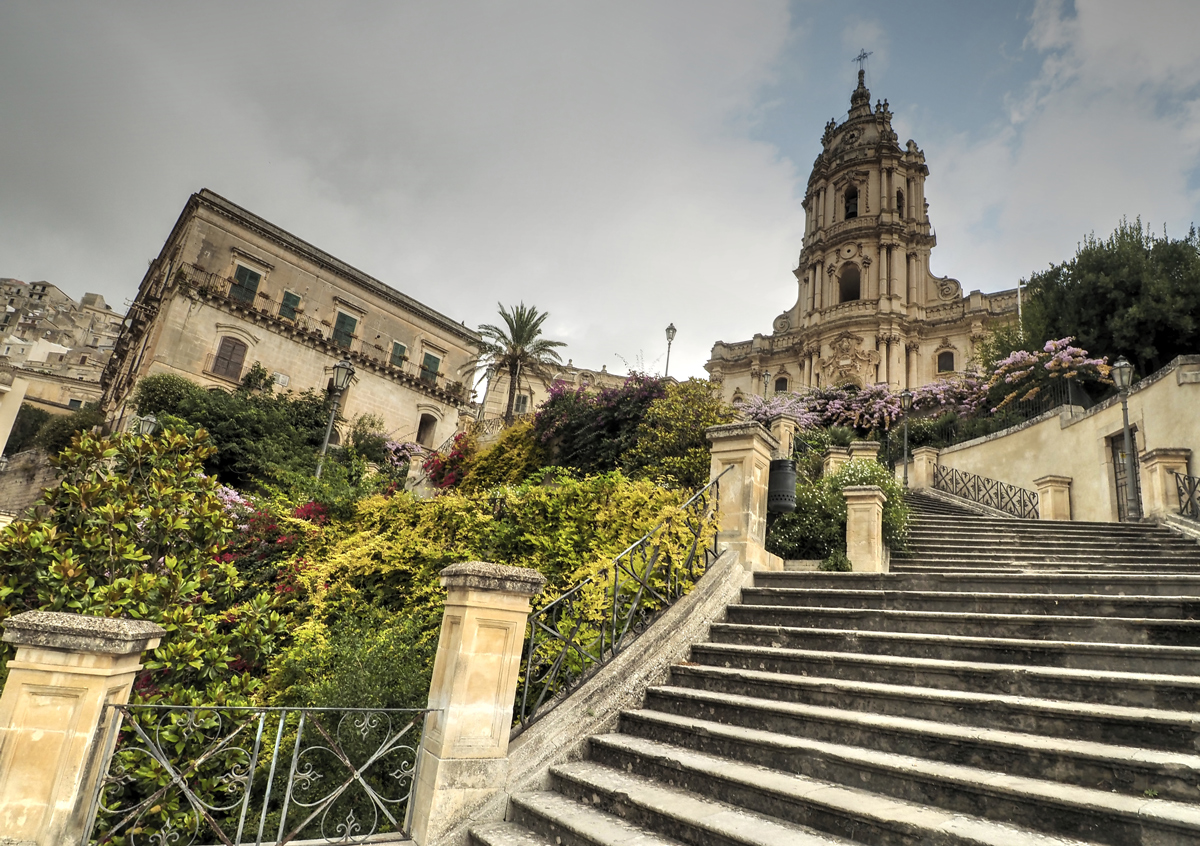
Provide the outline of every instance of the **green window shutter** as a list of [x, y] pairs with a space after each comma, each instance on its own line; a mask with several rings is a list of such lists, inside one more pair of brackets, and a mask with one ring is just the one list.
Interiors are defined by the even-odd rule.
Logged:
[[261, 275], [241, 265], [237, 265], [234, 282], [230, 290], [230, 296], [244, 303], [252, 303], [261, 279]]
[[348, 348], [351, 344], [353, 334], [357, 325], [357, 319], [339, 311], [337, 316], [333, 332], [333, 340], [340, 346]]
[[440, 366], [440, 358], [430, 353], [424, 353], [423, 362], [420, 377], [422, 381], [432, 384], [436, 383], [438, 371]]
[[398, 367], [402, 365], [406, 354], [406, 346], [402, 344], [394, 342], [392, 348], [390, 363], [394, 366]]
[[280, 317], [290, 320], [295, 320], [296, 316], [296, 309], [300, 302], [300, 295], [289, 292], [285, 292], [283, 296], [279, 312]]

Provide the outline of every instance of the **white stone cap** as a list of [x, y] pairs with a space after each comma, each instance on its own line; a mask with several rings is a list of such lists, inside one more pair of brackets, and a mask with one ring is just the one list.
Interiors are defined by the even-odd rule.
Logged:
[[714, 425], [705, 429], [706, 438], [711, 442], [736, 438], [743, 438], [753, 435], [765, 441], [770, 449], [779, 449], [779, 440], [757, 421], [749, 420], [745, 420], [726, 424]]
[[73, 651], [109, 654], [129, 654], [156, 647], [166, 633], [165, 629], [149, 621], [79, 615], [71, 613], [40, 611], [27, 611], [10, 618], [3, 623], [5, 630], [2, 640], [18, 646], [35, 646]]
[[445, 588], [457, 587], [508, 592], [531, 596], [540, 592], [546, 580], [544, 575], [536, 570], [486, 562], [475, 561], [455, 564], [445, 568], [440, 572], [441, 582]]

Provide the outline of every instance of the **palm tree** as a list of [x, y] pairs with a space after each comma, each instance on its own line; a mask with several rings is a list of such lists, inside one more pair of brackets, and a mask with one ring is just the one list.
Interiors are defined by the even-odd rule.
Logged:
[[509, 376], [505, 424], [510, 425], [512, 421], [520, 374], [525, 373], [549, 382], [551, 376], [550, 367], [562, 363], [556, 348], [567, 346], [564, 342], [541, 338], [541, 326], [549, 315], [532, 307], [526, 307], [523, 303], [508, 310], [498, 302], [499, 313], [507, 328], [486, 324], [477, 329], [482, 337], [478, 354], [463, 367], [463, 371], [473, 373], [483, 370], [489, 378], [505, 371]]

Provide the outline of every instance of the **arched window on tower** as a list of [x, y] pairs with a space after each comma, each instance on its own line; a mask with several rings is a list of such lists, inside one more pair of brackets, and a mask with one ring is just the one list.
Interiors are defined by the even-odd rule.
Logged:
[[845, 196], [845, 219], [852, 219], [858, 217], [858, 192], [856, 186], [851, 185], [846, 189]]
[[905, 216], [904, 195], [904, 190], [898, 189], [896, 193], [896, 211], [903, 217]]
[[839, 282], [839, 302], [842, 303], [859, 300], [861, 297], [860, 272], [857, 266], [852, 264], [846, 266], [842, 271]]
[[955, 356], [953, 351], [945, 351], [938, 354], [937, 363], [937, 368], [939, 373], [952, 372], [955, 370]]

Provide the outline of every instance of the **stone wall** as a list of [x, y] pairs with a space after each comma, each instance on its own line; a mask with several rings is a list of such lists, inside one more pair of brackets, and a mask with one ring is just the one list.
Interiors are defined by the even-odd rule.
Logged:
[[[1070, 478], [1071, 520], [1117, 521], [1116, 491], [1110, 442], [1124, 433], [1120, 397], [1114, 397], [1086, 411], [1076, 408], [1060, 413], [1050, 413], [1017, 427], [940, 450], [938, 463], [1031, 490], [1039, 488], [1035, 480], [1053, 475]], [[1200, 470], [1200, 355], [1181, 356], [1162, 370], [1136, 383], [1128, 395], [1130, 426], [1136, 428], [1136, 451], [1145, 463], [1145, 453], [1157, 450], [1191, 450], [1189, 473], [1196, 476]], [[1147, 497], [1145, 467], [1141, 471], [1144, 503]]]
[[44, 453], [39, 450], [28, 450], [11, 457], [5, 470], [0, 473], [0, 515], [18, 516], [36, 501], [44, 489], [57, 485], [57, 474]]

